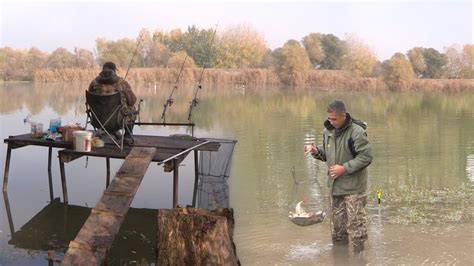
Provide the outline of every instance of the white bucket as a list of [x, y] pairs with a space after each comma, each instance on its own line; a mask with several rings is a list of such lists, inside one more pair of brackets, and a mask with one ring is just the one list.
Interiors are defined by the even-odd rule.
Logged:
[[92, 132], [88, 131], [75, 131], [73, 132], [74, 140], [74, 146], [76, 151], [89, 152], [91, 151]]

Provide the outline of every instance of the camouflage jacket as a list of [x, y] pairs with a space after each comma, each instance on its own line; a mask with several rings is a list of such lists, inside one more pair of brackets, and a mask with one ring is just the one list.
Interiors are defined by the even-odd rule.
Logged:
[[137, 111], [135, 105], [137, 98], [131, 88], [130, 84], [122, 78], [116, 75], [113, 70], [105, 69], [90, 83], [88, 90], [91, 92], [99, 94], [111, 94], [117, 92], [117, 91], [121, 93], [122, 113], [127, 119], [128, 124], [132, 122], [136, 119]]
[[366, 191], [367, 187], [367, 180], [368, 176], [367, 167], [371, 164], [373, 157], [370, 143], [369, 143], [365, 129], [358, 124], [354, 123], [349, 113], [347, 113], [347, 118], [346, 122], [341, 129], [336, 129], [326, 120], [324, 124], [325, 128], [323, 131], [323, 144], [318, 146], [319, 154], [313, 154], [314, 158], [325, 161], [328, 167], [336, 164], [345, 166], [346, 172], [342, 175], [337, 177], [335, 181], [330, 177], [328, 172], [328, 187], [330, 187], [334, 196], [341, 195], [354, 194]]

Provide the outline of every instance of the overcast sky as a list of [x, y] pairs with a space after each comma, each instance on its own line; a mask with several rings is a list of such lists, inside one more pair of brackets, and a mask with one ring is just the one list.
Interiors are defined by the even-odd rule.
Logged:
[[206, 0], [174, 0], [101, 1], [89, 0], [76, 1], [66, 0], [1, 0], [1, 28], [0, 43], [2, 47], [27, 48], [36, 47], [44, 51], [51, 52], [60, 46], [71, 50], [75, 47], [94, 49], [96, 38], [103, 37], [109, 40], [115, 40], [126, 37], [135, 38], [142, 27], [152, 32], [157, 29], [169, 31], [178, 27], [184, 31], [193, 24], [202, 29], [212, 28], [218, 23], [218, 31], [230, 25], [249, 24], [263, 35], [269, 47], [273, 49], [280, 47], [289, 39], [300, 40], [311, 32], [331, 33], [342, 39], [349, 33], [355, 33], [373, 49], [381, 60], [388, 59], [396, 52], [404, 52], [416, 46], [432, 47], [440, 51], [452, 44], [462, 44], [473, 43], [473, 5], [471, 0], [432, 1], [424, 0], [388, 0], [368, 1], [346, 0], [335, 1], [321, 0], [294, 1], [284, 0]]

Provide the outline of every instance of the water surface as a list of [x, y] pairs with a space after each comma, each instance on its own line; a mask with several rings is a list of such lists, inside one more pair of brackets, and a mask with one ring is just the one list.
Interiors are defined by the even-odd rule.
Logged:
[[[337, 264], [468, 264], [474, 262], [474, 224], [472, 220], [472, 192], [474, 175], [474, 93], [455, 94], [414, 92], [410, 93], [338, 92], [267, 88], [203, 88], [200, 94], [201, 102], [193, 112], [193, 120], [197, 125], [195, 135], [199, 137], [218, 137], [238, 140], [229, 181], [230, 205], [234, 208], [236, 221], [234, 236], [238, 256], [243, 265], [264, 264], [292, 265]], [[369, 238], [364, 257], [354, 258], [344, 250], [335, 250], [331, 245], [328, 221], [308, 227], [299, 227], [288, 221], [287, 215], [295, 200], [305, 199], [311, 208], [327, 208], [326, 167], [303, 154], [303, 145], [310, 142], [321, 143], [322, 121], [326, 118], [326, 104], [334, 99], [344, 100], [351, 115], [368, 123], [368, 135], [373, 147], [374, 161], [369, 170]], [[47, 175], [47, 148], [27, 147], [12, 151], [8, 199], [15, 233], [48, 205], [57, 216], [77, 221], [87, 216], [88, 207], [95, 206], [105, 187], [105, 160], [99, 158], [79, 159], [66, 165], [70, 205], [76, 206], [66, 213], [50, 203]], [[84, 84], [2, 84], [0, 88], [1, 138], [28, 132], [29, 128], [22, 120], [30, 113], [38, 121], [48, 124], [50, 119], [60, 116], [63, 122], [85, 123]], [[119, 264], [134, 261], [153, 262], [154, 211], [148, 209], [171, 208], [172, 174], [163, 173], [162, 167], [152, 163], [132, 204], [134, 212], [114, 243], [112, 262]], [[34, 247], [33, 238], [27, 238], [22, 245], [11, 243], [11, 229], [4, 203], [0, 205], [0, 265], [45, 265], [47, 256], [45, 249], [18, 247]], [[143, 100], [141, 121], [160, 121], [163, 104], [171, 89], [170, 85], [136, 86], [137, 93]], [[185, 122], [193, 87], [184, 86], [175, 93], [175, 102], [167, 114], [167, 122]], [[192, 163], [188, 158], [181, 168], [179, 203], [183, 205], [192, 203]], [[136, 133], [163, 135], [191, 133], [184, 128], [142, 127], [136, 129]], [[54, 197], [62, 197], [57, 159], [53, 159]], [[66, 243], [71, 229], [61, 223], [65, 229], [50, 232], [59, 235], [49, 238]], [[298, 177], [308, 181], [308, 189], [295, 185], [290, 169], [296, 168]], [[117, 171], [122, 161], [112, 159], [111, 172]], [[382, 204], [378, 206], [375, 196], [377, 190], [383, 191]], [[50, 223], [60, 221], [52, 217], [38, 226], [53, 227]], [[0, 161], [4, 166], [6, 145], [1, 145]], [[59, 260], [63, 255], [63, 249], [57, 249], [54, 256]]]

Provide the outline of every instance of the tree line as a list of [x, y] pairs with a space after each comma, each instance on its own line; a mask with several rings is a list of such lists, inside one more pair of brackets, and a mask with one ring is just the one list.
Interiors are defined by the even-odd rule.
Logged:
[[[91, 51], [83, 48], [76, 48], [72, 51], [61, 47], [48, 54], [34, 47], [29, 49], [18, 49], [7, 47], [0, 48], [0, 79], [33, 81], [35, 70], [42, 69], [96, 68], [107, 61], [114, 61], [121, 69], [131, 68], [178, 68], [186, 60], [186, 68], [200, 67], [224, 69], [243, 69], [256, 68], [273, 69], [283, 84], [298, 85], [306, 73], [311, 70], [339, 70], [349, 74], [353, 77], [367, 77], [382, 78], [390, 87], [400, 82], [418, 78], [423, 79], [470, 79], [474, 77], [474, 44], [450, 45], [441, 52], [433, 48], [415, 47], [405, 53], [397, 52], [388, 60], [380, 61], [373, 50], [362, 40], [355, 35], [347, 35], [343, 40], [332, 34], [310, 33], [299, 40], [289, 40], [281, 47], [271, 50], [267, 45], [263, 35], [249, 25], [240, 25], [230, 26], [217, 33], [215, 29], [202, 29], [192, 25], [184, 32], [180, 29], [174, 29], [168, 32], [160, 30], [151, 31], [143, 28], [135, 39], [127, 38], [112, 40], [97, 37], [95, 50]], [[132, 62], [132, 54], [137, 50]]]

